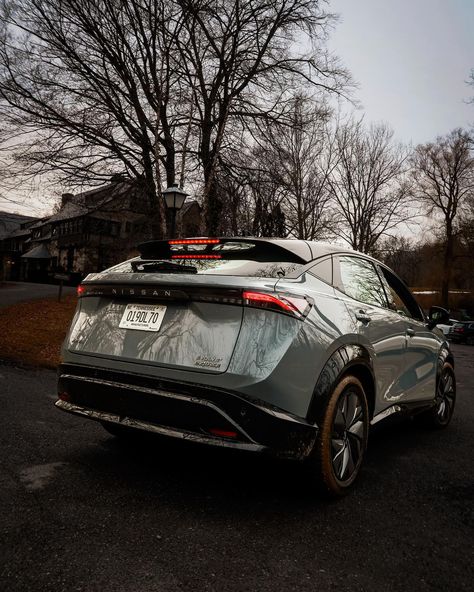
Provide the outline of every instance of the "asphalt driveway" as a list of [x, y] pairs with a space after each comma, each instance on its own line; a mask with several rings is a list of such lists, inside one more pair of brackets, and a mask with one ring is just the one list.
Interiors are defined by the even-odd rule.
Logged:
[[471, 591], [474, 578], [474, 452], [474, 347], [454, 346], [459, 388], [457, 411], [449, 429], [436, 432], [419, 430], [408, 419], [381, 426], [371, 434], [367, 462], [357, 488], [345, 499], [330, 503], [314, 498], [307, 490], [296, 466], [250, 455], [148, 438], [124, 445], [106, 433], [100, 425], [55, 410], [55, 372], [0, 366], [0, 589], [11, 592], [52, 591], [56, 592], [301, 591], [316, 592], [367, 591]]
[[[0, 308], [10, 306], [19, 302], [52, 297], [57, 297], [59, 288], [59, 285], [34, 283], [28, 282], [0, 282]], [[67, 286], [63, 286], [63, 295], [75, 293], [76, 288]]]

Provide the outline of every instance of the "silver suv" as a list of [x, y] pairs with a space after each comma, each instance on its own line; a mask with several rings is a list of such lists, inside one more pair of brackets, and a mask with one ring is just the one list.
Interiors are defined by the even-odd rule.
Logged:
[[445, 427], [452, 417], [455, 401], [454, 361], [446, 339], [434, 326], [448, 318], [445, 310], [432, 308], [428, 320], [403, 282], [388, 267], [365, 255], [331, 245], [307, 241], [252, 238], [195, 238], [149, 242], [139, 246], [140, 256], [89, 277], [78, 287], [79, 303], [63, 348], [56, 407], [102, 423], [113, 435], [129, 435], [137, 429], [213, 445], [273, 454], [303, 461], [310, 478], [332, 496], [347, 492], [359, 473], [366, 448], [369, 426], [395, 413], [409, 411], [424, 423], [437, 428]]

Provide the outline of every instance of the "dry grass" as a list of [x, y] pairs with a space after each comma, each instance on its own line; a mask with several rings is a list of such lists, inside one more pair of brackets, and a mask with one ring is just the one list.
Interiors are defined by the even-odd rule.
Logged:
[[75, 295], [65, 296], [61, 302], [51, 299], [45, 299], [19, 303], [9, 307], [0, 309], [0, 359], [8, 360], [41, 367], [56, 368], [60, 361], [60, 348], [65, 337], [74, 312], [77, 300]]

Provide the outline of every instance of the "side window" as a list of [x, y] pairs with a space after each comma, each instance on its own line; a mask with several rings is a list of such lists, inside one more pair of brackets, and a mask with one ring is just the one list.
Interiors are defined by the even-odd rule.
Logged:
[[381, 266], [379, 269], [387, 294], [389, 301], [389, 308], [405, 316], [413, 318], [418, 320], [423, 321], [423, 315], [419, 306], [407, 287], [403, 284], [404, 283], [387, 269]]
[[359, 301], [367, 304], [387, 308], [387, 301], [384, 289], [378, 274], [374, 266], [371, 262], [358, 257], [346, 256], [340, 256], [339, 259], [341, 280], [342, 284], [341, 288], [346, 294]]
[[333, 279], [332, 264], [332, 257], [326, 257], [321, 260], [317, 261], [315, 265], [309, 269], [309, 273], [317, 277], [332, 286]]

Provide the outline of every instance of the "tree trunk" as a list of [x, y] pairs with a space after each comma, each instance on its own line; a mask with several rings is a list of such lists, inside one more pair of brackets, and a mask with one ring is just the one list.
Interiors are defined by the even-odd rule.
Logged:
[[451, 268], [453, 260], [453, 254], [454, 240], [451, 221], [448, 219], [446, 227], [446, 244], [444, 253], [443, 270], [441, 293], [441, 302], [444, 307], [449, 308], [449, 292], [451, 276]]

